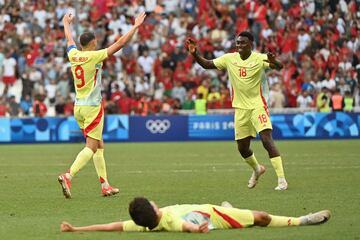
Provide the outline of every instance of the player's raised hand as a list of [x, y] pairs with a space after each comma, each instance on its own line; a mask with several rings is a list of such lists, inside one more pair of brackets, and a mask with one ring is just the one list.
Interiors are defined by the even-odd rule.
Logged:
[[185, 43], [185, 46], [189, 52], [190, 53], [192, 54], [196, 52], [197, 51], [197, 47], [196, 42], [195, 40], [189, 37], [189, 39], [188, 37]]
[[135, 21], [134, 26], [137, 27], [138, 27], [143, 23], [146, 16], [145, 12], [143, 12], [139, 14], [135, 19]]
[[60, 227], [61, 232], [72, 232], [74, 230], [72, 225], [67, 222], [62, 222], [61, 226]]
[[63, 20], [64, 23], [68, 23], [68, 24], [72, 23], [73, 19], [74, 19], [74, 15], [72, 13], [68, 13], [64, 15]]
[[276, 59], [275, 61], [275, 54], [271, 52], [268, 52], [267, 54], [268, 60], [263, 60], [266, 62], [271, 63], [275, 63]]

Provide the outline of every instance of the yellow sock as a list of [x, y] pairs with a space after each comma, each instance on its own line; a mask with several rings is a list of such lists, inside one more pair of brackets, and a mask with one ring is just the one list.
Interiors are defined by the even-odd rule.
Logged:
[[277, 156], [279, 157], [270, 158], [272, 165], [275, 170], [276, 174], [277, 174], [278, 178], [285, 178], [283, 167], [281, 156]]
[[295, 217], [291, 217], [279, 216], [270, 215], [271, 219], [271, 221], [267, 227], [277, 227], [294, 226], [299, 226], [300, 224], [300, 218]]
[[104, 149], [97, 149], [97, 150], [93, 157], [93, 160], [96, 171], [100, 180], [102, 179], [107, 182], [107, 177], [106, 166], [104, 156]]
[[247, 162], [253, 169], [254, 170], [256, 171], [259, 166], [258, 162], [254, 154], [254, 152], [252, 155], [246, 158], [245, 157], [245, 162]]
[[91, 159], [94, 154], [92, 150], [90, 148], [86, 147], [77, 155], [76, 159], [72, 165], [71, 164], [70, 170], [70, 174], [71, 176], [75, 176], [79, 170], [85, 166], [87, 162]]

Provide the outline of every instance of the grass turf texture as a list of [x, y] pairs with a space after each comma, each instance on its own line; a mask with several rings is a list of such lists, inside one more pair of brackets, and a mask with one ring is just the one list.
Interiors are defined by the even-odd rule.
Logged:
[[[359, 239], [357, 224], [360, 216], [359, 205], [360, 193], [359, 189], [360, 147], [360, 140], [342, 141], [276, 141], [282, 154], [290, 189], [284, 192], [278, 192], [273, 190], [276, 185], [275, 173], [260, 142], [255, 142], [251, 145], [259, 161], [267, 167], [267, 171], [256, 188], [251, 190], [246, 187], [251, 171], [238, 154], [234, 142], [139, 143], [115, 143], [107, 144], [105, 153], [110, 183], [120, 188], [120, 195], [108, 198], [100, 197], [100, 188], [92, 161], [73, 179], [72, 193], [73, 199], [69, 200], [64, 198], [57, 180], [57, 175], [69, 167], [77, 153], [82, 149], [83, 144], [19, 145], [0, 145], [0, 181], [1, 185], [0, 200], [0, 239], [154, 239], [158, 240], [165, 239], [303, 239]], [[59, 233], [59, 226], [62, 220], [66, 220], [75, 225], [83, 225], [108, 222], [128, 219], [127, 204], [134, 196], [145, 196], [156, 201], [159, 206], [186, 203], [207, 203], [220, 204], [223, 200], [227, 200], [237, 207], [267, 211], [274, 214], [298, 216], [323, 209], [330, 209], [334, 217], [326, 224], [319, 226], [280, 228], [255, 228], [212, 231], [208, 234], [166, 233]]]

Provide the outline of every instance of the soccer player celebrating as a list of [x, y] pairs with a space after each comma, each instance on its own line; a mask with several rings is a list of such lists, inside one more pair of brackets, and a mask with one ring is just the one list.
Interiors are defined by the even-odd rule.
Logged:
[[62, 187], [63, 193], [66, 198], [71, 198], [71, 194], [70, 190], [71, 184], [71, 180], [86, 164], [92, 157], [101, 184], [103, 197], [117, 194], [119, 190], [110, 186], [107, 179], [106, 167], [104, 157], [104, 143], [102, 139], [102, 135], [104, 120], [104, 110], [101, 103], [102, 99], [101, 94], [101, 80], [102, 62], [107, 58], [111, 56], [122, 48], [133, 36], [146, 17], [145, 12], [136, 17], [133, 27], [124, 35], [108, 48], [96, 51], [97, 41], [94, 33], [88, 32], [81, 34], [80, 39], [81, 51], [77, 49], [71, 34], [70, 25], [75, 17], [71, 14], [67, 14], [63, 17], [64, 29], [67, 42], [67, 52], [73, 74], [76, 93], [76, 98], [74, 110], [74, 116], [82, 131], [86, 139], [86, 146], [77, 156], [70, 168], [68, 172], [59, 176], [58, 180]]
[[331, 214], [329, 210], [325, 210], [299, 217], [288, 217], [271, 215], [265, 212], [233, 208], [229, 202], [223, 202], [221, 206], [213, 205], [209, 204], [195, 205], [186, 204], [169, 206], [159, 209], [156, 204], [143, 197], [137, 197], [129, 205], [129, 212], [132, 219], [127, 221], [79, 227], [75, 227], [64, 221], [59, 228], [63, 232], [98, 231], [134, 231], [138, 232], [157, 231], [204, 233], [214, 229], [223, 229], [242, 228], [255, 226], [268, 227], [276, 227], [295, 226], [312, 225], [325, 223], [330, 218]]
[[252, 51], [254, 38], [250, 32], [241, 32], [236, 39], [236, 47], [239, 52], [229, 53], [224, 55], [213, 60], [208, 60], [200, 56], [197, 50], [196, 42], [190, 38], [185, 41], [188, 49], [198, 64], [207, 69], [212, 69], [227, 70], [228, 75], [232, 86], [232, 105], [235, 110], [234, 124], [235, 130], [235, 139], [237, 142], [238, 150], [247, 163], [252, 167], [253, 171], [252, 175], [249, 180], [248, 187], [253, 188], [256, 186], [258, 179], [265, 171], [265, 167], [259, 164], [253, 152], [250, 148], [251, 139], [255, 137], [258, 132], [263, 145], [267, 151], [278, 178], [278, 184], [274, 190], [286, 190], [288, 186], [284, 173], [281, 156], [272, 139], [272, 126], [265, 98], [268, 93], [268, 85], [265, 76], [265, 69], [270, 68], [280, 70], [283, 66], [275, 57], [273, 53], [263, 54]]

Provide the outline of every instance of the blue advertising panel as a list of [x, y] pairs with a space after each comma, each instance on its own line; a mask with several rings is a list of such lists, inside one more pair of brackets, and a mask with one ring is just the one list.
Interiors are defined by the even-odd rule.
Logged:
[[179, 141], [188, 139], [187, 132], [187, 116], [151, 116], [147, 117], [135, 116], [130, 116], [130, 133], [129, 139], [132, 141]]
[[104, 141], [108, 141], [127, 140], [129, 137], [129, 117], [126, 115], [107, 115], [105, 119], [105, 123], [104, 127], [103, 136]]
[[278, 139], [299, 139], [297, 138], [316, 139], [341, 138], [359, 138], [359, 133], [360, 123], [358, 119], [360, 114], [339, 112], [333, 113], [322, 113], [310, 112], [308, 113], [300, 114], [278, 115], [272, 115], [271, 118], [273, 126], [273, 138]]
[[295, 114], [278, 115], [274, 114], [275, 115], [271, 115], [271, 119], [273, 130], [273, 139], [292, 138], [300, 138], [304, 136], [304, 118], [302, 114], [295, 115]]
[[213, 140], [217, 139], [221, 140], [228, 139], [234, 139], [234, 119], [233, 115], [208, 115], [198, 116], [194, 115], [189, 117], [188, 127], [189, 135], [189, 139], [195, 139], [193, 140], [200, 139], [209, 139]]
[[[105, 116], [103, 137], [105, 141], [176, 141], [199, 140], [234, 140], [234, 124], [232, 115], [175, 116], [154, 116], [144, 117], [140, 116], [114, 115]], [[323, 139], [360, 138], [360, 114], [340, 112], [332, 113], [318, 113], [313, 112], [301, 114], [275, 114], [271, 116], [273, 128], [273, 139]], [[26, 143], [59, 142], [75, 142], [84, 141], [84, 137], [77, 123], [73, 117], [62, 118], [58, 117], [48, 118], [0, 118], [0, 143]]]
[[10, 120], [11, 119], [5, 118], [0, 118], [0, 143], [3, 142], [10, 142], [11, 140]]
[[[0, 142], [15, 143], [25, 143], [48, 142], [78, 142], [84, 140], [84, 136], [75, 119], [72, 117], [64, 118], [51, 117], [47, 118], [0, 118]], [[127, 115], [116, 115], [112, 116], [110, 115], [105, 118], [103, 135], [105, 142], [106, 140], [113, 141], [126, 140], [129, 136], [128, 132], [129, 130], [129, 121]]]

